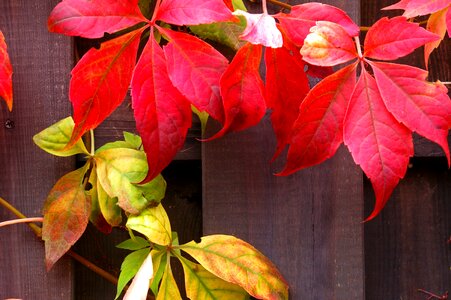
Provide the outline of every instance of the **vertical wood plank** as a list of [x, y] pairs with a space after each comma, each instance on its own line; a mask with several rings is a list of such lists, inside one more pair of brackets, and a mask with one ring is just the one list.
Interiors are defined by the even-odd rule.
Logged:
[[[8, 112], [3, 104], [0, 113], [0, 195], [28, 216], [42, 216], [41, 209], [43, 202], [51, 187], [64, 172], [73, 168], [73, 160], [56, 158], [38, 149], [32, 142], [33, 135], [56, 121], [70, 114], [70, 106], [67, 95], [69, 75], [72, 63], [72, 49], [70, 39], [47, 32], [46, 19], [57, 0], [46, 1], [4, 0], [0, 3], [0, 27], [5, 35], [14, 70], [14, 109], [12, 113]], [[62, 259], [48, 274], [45, 269], [43, 243], [34, 236], [27, 226], [18, 225], [0, 229], [0, 299], [11, 297], [25, 299], [72, 299], [72, 277], [71, 264], [68, 259]], [[0, 220], [10, 219], [15, 217], [0, 206]], [[13, 122], [15, 126], [5, 127], [5, 122]]]

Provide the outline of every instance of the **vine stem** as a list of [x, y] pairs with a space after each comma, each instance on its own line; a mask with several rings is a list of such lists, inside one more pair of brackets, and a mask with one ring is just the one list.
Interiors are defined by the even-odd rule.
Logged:
[[263, 14], [267, 15], [268, 13], [266, 0], [262, 0], [262, 6]]
[[292, 9], [292, 5], [276, 0], [266, 0], [271, 3], [287, 9]]
[[33, 217], [31, 218], [23, 218], [6, 221], [0, 222], [0, 227], [2, 227], [16, 224], [25, 223], [43, 222], [43, 218], [41, 217]]
[[[19, 218], [21, 219], [25, 219], [28, 218], [17, 209], [4, 199], [0, 197], [0, 205], [1, 205], [7, 209]], [[31, 223], [26, 224], [31, 228], [38, 238], [42, 236], [42, 231], [40, 227], [35, 224]]]
[[448, 82], [442, 82], [442, 84], [447, 85], [451, 85], [451, 81], [446, 81]]

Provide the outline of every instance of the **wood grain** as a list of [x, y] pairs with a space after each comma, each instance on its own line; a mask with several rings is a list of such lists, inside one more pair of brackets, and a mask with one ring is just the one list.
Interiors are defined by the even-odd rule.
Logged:
[[[47, 32], [46, 22], [47, 16], [58, 1], [54, 0], [46, 1], [4, 0], [0, 2], [0, 27], [6, 38], [14, 70], [14, 107], [12, 113], [7, 112], [6, 107], [2, 105], [0, 113], [0, 195], [28, 216], [40, 216], [42, 204], [51, 187], [64, 172], [74, 168], [74, 160], [70, 158], [55, 158], [39, 149], [32, 143], [32, 136], [36, 133], [60, 119], [70, 114], [70, 107], [67, 95], [69, 74], [72, 64], [72, 48], [70, 39]], [[43, 243], [35, 237], [28, 227], [23, 225], [18, 225], [0, 229], [0, 299], [8, 298], [33, 299], [71, 299], [73, 286], [71, 264], [68, 259], [62, 259], [48, 274], [45, 269]], [[0, 220], [10, 219], [15, 216], [0, 207]], [[11, 125], [5, 127], [6, 121]]]

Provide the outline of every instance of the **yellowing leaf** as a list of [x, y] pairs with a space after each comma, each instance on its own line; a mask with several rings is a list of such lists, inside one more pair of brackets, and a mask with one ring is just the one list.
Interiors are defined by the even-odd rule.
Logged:
[[158, 294], [158, 289], [160, 281], [161, 281], [165, 271], [167, 262], [167, 252], [164, 250], [152, 250], [151, 252], [154, 269], [154, 276], [152, 279], [150, 287], [155, 296], [156, 295]]
[[172, 272], [170, 264], [168, 259], [166, 266], [165, 272], [163, 276], [161, 284], [156, 300], [180, 300], [182, 299], [178, 288], [174, 278]]
[[126, 226], [131, 229], [139, 232], [146, 236], [150, 241], [156, 244], [161, 245], [168, 245], [172, 242], [171, 228], [169, 220], [167, 215], [162, 205], [160, 204], [157, 206], [148, 208], [143, 211], [138, 215], [130, 215], [127, 222]]
[[89, 154], [82, 140], [80, 139], [71, 147], [67, 149], [64, 148], [68, 143], [72, 134], [74, 127], [74, 122], [71, 116], [61, 120], [40, 132], [33, 137], [35, 144], [43, 150], [51, 154], [64, 157], [82, 153]]
[[205, 269], [224, 280], [242, 287], [252, 296], [259, 299], [288, 299], [288, 287], [285, 280], [270, 260], [248, 243], [232, 236], [222, 235], [210, 235], [202, 238], [200, 243], [190, 242], [181, 246], [180, 249], [186, 252], [199, 262]]
[[121, 208], [117, 205], [118, 201], [117, 197], [112, 198], [106, 193], [99, 180], [98, 179], [96, 183], [97, 187], [96, 189], [97, 191], [97, 196], [100, 209], [104, 217], [108, 224], [112, 226], [119, 226], [122, 221], [122, 213]]
[[98, 188], [98, 182], [96, 172], [91, 172], [90, 175], [89, 182], [92, 187], [87, 193], [91, 199], [91, 211], [89, 219], [92, 224], [100, 231], [105, 234], [109, 234], [112, 230], [112, 226], [107, 222], [102, 213], [99, 203], [98, 191], [97, 186]]

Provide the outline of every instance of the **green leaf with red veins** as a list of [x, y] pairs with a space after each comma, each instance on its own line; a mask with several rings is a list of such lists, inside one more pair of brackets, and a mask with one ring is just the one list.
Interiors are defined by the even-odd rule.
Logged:
[[258, 299], [267, 299], [271, 300], [282, 299], [288, 299], [288, 286], [285, 280], [270, 260], [251, 245], [233, 236], [221, 235], [202, 236], [200, 244], [192, 241], [179, 247], [186, 252], [195, 259], [208, 271], [226, 281], [240, 286], [246, 290], [250, 295]]
[[353, 37], [359, 35], [360, 29], [344, 11], [336, 7], [320, 3], [312, 2], [293, 6], [289, 14], [284, 13], [280, 13], [274, 16], [279, 21], [284, 31], [290, 40], [300, 48], [304, 43], [304, 40], [309, 33], [310, 28], [316, 24], [316, 21], [329, 21], [341, 25], [349, 35]]
[[441, 146], [450, 162], [450, 156], [447, 139], [448, 134], [448, 130], [451, 126], [451, 100], [447, 94], [448, 90], [444, 85], [439, 82], [433, 83], [426, 81], [428, 75], [427, 71], [411, 66], [390, 63], [374, 62], [370, 62], [382, 97], [387, 108], [399, 122], [403, 123], [412, 131], [416, 132]]
[[438, 48], [438, 47], [443, 40], [445, 36], [446, 32], [446, 17], [448, 9], [444, 9], [431, 14], [427, 22], [426, 28], [428, 31], [433, 33], [440, 37], [440, 39], [429, 43], [425, 44], [424, 51], [424, 55], [425, 65], [428, 69], [428, 64], [429, 58], [434, 49]]
[[116, 109], [122, 102], [128, 90], [136, 60], [140, 38], [143, 28], [106, 42], [102, 44], [99, 50], [93, 48], [85, 54], [72, 71], [72, 78], [70, 84], [70, 99], [73, 105], [75, 126], [71, 139], [68, 146], [73, 145], [85, 132], [96, 127]]
[[231, 131], [237, 131], [246, 129], [257, 124], [263, 117], [266, 111], [266, 107], [264, 95], [264, 87], [263, 82], [260, 76], [259, 69], [262, 53], [262, 46], [248, 43], [236, 53], [234, 58], [222, 76], [220, 81], [225, 113], [225, 122], [223, 128], [210, 139], [218, 138]]
[[89, 38], [98, 38], [103, 37], [104, 33], [113, 33], [142, 22], [148, 21], [142, 14], [138, 6], [138, 0], [64, 0], [57, 5], [52, 11], [48, 20], [48, 28], [50, 32], [60, 33], [71, 36], [79, 36]]
[[150, 39], [145, 47], [134, 72], [132, 83], [132, 101], [137, 129], [142, 139], [144, 149], [147, 154], [147, 159], [149, 167], [149, 171], [143, 182], [147, 182], [158, 175], [172, 160], [178, 151], [183, 146], [188, 129], [191, 125], [191, 118], [192, 114], [189, 101], [174, 87], [167, 72], [167, 64], [163, 51], [158, 44], [151, 33]]
[[164, 48], [164, 52], [167, 63], [167, 68], [169, 76], [174, 86], [200, 111], [205, 111], [212, 117], [222, 123], [224, 122], [224, 111], [219, 86], [221, 77], [228, 65], [228, 61], [224, 56], [211, 46], [205, 42], [191, 35], [161, 28], [159, 28], [160, 32], [164, 35], [169, 38], [169, 42]]
[[7, 50], [7, 45], [3, 34], [0, 30], [0, 96], [6, 103], [10, 112], [12, 109], [13, 99], [12, 76], [13, 72], [9, 56]]
[[383, 8], [384, 10], [397, 9], [401, 9], [405, 10], [403, 16], [407, 18], [414, 18], [412, 17], [427, 15], [433, 13], [450, 6], [449, 0], [401, 0], [401, 1], [390, 6]]
[[277, 27], [274, 17], [264, 13], [262, 14], [253, 14], [245, 12], [246, 11], [237, 10], [232, 14], [239, 16], [244, 16], [246, 20], [246, 27], [244, 31], [240, 36], [240, 38], [249, 42], [256, 45], [262, 45], [266, 47], [277, 48], [282, 47], [283, 43], [283, 38], [281, 33]]
[[309, 93], [302, 103], [291, 134], [290, 146], [288, 152], [286, 167], [279, 175], [287, 175], [304, 168], [318, 164], [333, 156], [343, 141], [343, 123], [350, 98], [351, 98], [356, 82], [356, 63], [342, 69], [320, 81]]
[[376, 81], [365, 69], [362, 73], [358, 81], [351, 99], [349, 105], [344, 122], [344, 141], [350, 151], [355, 162], [359, 164], [372, 183], [376, 196], [375, 208], [367, 220], [374, 218], [383, 208], [400, 179], [405, 175], [410, 157], [413, 156], [413, 144], [411, 131], [397, 121], [387, 109], [382, 98]]
[[367, 57], [380, 60], [394, 60], [412, 53], [415, 49], [425, 44], [439, 39], [440, 37], [422, 28], [416, 23], [408, 22], [406, 18], [401, 16], [390, 19], [385, 17], [377, 21], [369, 30], [366, 36], [364, 44], [364, 56]]
[[42, 238], [45, 242], [45, 256], [46, 266], [48, 270], [59, 260], [82, 235], [88, 223], [91, 209], [91, 199], [87, 194], [82, 183], [86, 168], [84, 167], [69, 173], [59, 179], [50, 192], [44, 205], [44, 218], [42, 232]]
[[311, 64], [322, 66], [333, 66], [347, 62], [358, 57], [357, 51], [352, 37], [346, 32], [342, 26], [328, 21], [318, 21], [315, 26], [311, 28], [311, 32], [305, 39], [304, 44], [301, 49], [301, 53], [305, 61]]
[[304, 70], [305, 65], [299, 52], [296, 47], [286, 40], [283, 47], [275, 49], [273, 48], [265, 48], [266, 79], [266, 100], [268, 108], [272, 110], [271, 119], [272, 123], [277, 139], [277, 147], [273, 158], [275, 159], [289, 142], [291, 129], [298, 115], [300, 105], [310, 89], [307, 76]]
[[231, 12], [222, 0], [192, 0], [188, 1], [184, 0], [163, 0], [155, 16], [155, 20], [159, 20], [168, 23], [176, 25], [198, 25], [231, 20], [233, 16]]

